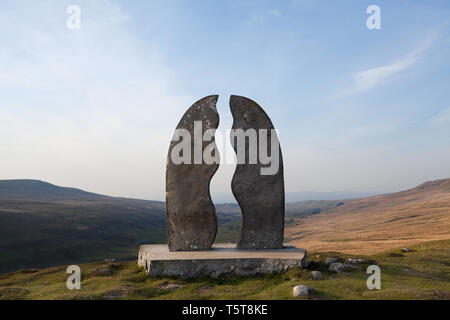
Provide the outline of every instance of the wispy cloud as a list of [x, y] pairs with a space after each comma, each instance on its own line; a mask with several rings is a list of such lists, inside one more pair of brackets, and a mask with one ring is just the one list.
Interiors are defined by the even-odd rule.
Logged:
[[437, 33], [434, 33], [417, 47], [393, 62], [383, 65], [357, 72], [352, 75], [352, 81], [351, 85], [340, 92], [332, 96], [329, 100], [332, 100], [344, 98], [370, 90], [385, 82], [394, 76], [416, 65], [425, 51], [429, 49], [433, 42], [437, 37]]
[[353, 93], [355, 93], [371, 89], [378, 85], [384, 81], [388, 78], [412, 66], [416, 63], [417, 59], [416, 57], [407, 57], [400, 60], [390, 64], [374, 68], [359, 72], [354, 75], [354, 85], [352, 89]]

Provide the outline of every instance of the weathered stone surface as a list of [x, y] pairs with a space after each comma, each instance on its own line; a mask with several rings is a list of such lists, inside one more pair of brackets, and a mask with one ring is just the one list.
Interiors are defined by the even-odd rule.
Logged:
[[216, 278], [223, 275], [240, 276], [262, 273], [283, 272], [292, 268], [305, 268], [306, 252], [307, 251], [293, 247], [287, 247], [277, 250], [238, 251], [232, 244], [218, 244], [208, 251], [177, 252], [169, 251], [167, 245], [142, 245], [139, 252], [138, 265], [145, 268], [147, 275], [156, 276], [174, 276], [184, 278], [188, 278], [204, 276]]
[[[234, 149], [238, 155], [238, 163], [232, 181], [232, 191], [242, 211], [243, 219], [241, 238], [237, 246], [238, 249], [246, 250], [255, 249], [273, 249], [282, 248], [283, 244], [285, 205], [283, 166], [281, 147], [277, 148], [279, 152], [278, 161], [279, 165], [276, 174], [262, 175], [260, 171], [268, 166], [261, 163], [259, 154], [256, 164], [249, 164], [249, 139], [245, 140], [245, 156], [247, 160], [240, 163], [239, 154], [237, 149], [238, 143], [231, 141]], [[279, 147], [279, 142], [275, 132], [271, 133], [274, 128], [270, 119], [261, 107], [252, 100], [239, 96], [230, 96], [230, 107], [234, 120], [233, 129], [241, 129], [245, 131], [252, 129], [256, 130], [267, 129], [269, 134], [267, 144], [268, 150], [271, 150], [271, 134], [275, 135], [276, 141]], [[258, 133], [257, 146], [258, 151], [261, 141]]]
[[333, 257], [329, 258], [326, 258], [325, 263], [327, 265], [331, 265], [333, 263], [338, 261], [338, 259]]
[[336, 273], [349, 272], [360, 270], [360, 268], [356, 266], [348, 264], [336, 262], [333, 262], [329, 267], [329, 271], [336, 272]]
[[[169, 250], [174, 251], [185, 251], [206, 250], [210, 249], [217, 233], [217, 219], [214, 206], [210, 196], [210, 181], [218, 168], [218, 161], [212, 164], [206, 164], [203, 157], [206, 146], [214, 145], [214, 135], [210, 141], [202, 141], [203, 134], [209, 129], [216, 129], [219, 124], [219, 117], [216, 109], [217, 95], [213, 95], [201, 99], [188, 109], [178, 124], [177, 129], [186, 129], [191, 135], [190, 148], [190, 161], [177, 164], [173, 161], [172, 152], [184, 155], [184, 150], [180, 152], [177, 146], [183, 139], [181, 138], [171, 142], [167, 160], [166, 183], [167, 227]], [[195, 121], [202, 122], [200, 143], [194, 138]], [[201, 150], [200, 164], [196, 164], [195, 157], [196, 151]]]
[[293, 295], [294, 297], [303, 296], [307, 296], [311, 294], [312, 294], [312, 290], [309, 286], [305, 285], [299, 285], [295, 287], [294, 287], [293, 291]]
[[359, 258], [349, 258], [345, 260], [345, 263], [350, 264], [358, 264], [365, 263], [366, 261], [366, 260]]

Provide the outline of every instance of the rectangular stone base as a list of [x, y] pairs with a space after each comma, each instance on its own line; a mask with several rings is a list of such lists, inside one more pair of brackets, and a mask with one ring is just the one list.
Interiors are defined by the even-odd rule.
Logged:
[[177, 276], [183, 278], [187, 278], [205, 276], [216, 278], [222, 275], [250, 275], [260, 273], [282, 272], [295, 267], [300, 267], [302, 268], [306, 266], [306, 250], [300, 249], [293, 246], [275, 250], [236, 250], [234, 244], [217, 244], [209, 251], [170, 252], [167, 245], [141, 245], [138, 258], [138, 265], [145, 268], [147, 275], [158, 276]]

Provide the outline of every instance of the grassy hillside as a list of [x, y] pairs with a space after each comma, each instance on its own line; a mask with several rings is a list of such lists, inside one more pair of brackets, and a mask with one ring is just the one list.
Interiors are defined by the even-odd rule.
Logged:
[[[41, 181], [25, 180], [0, 181], [0, 273], [34, 267], [44, 267], [101, 260], [107, 258], [134, 259], [140, 243], [166, 243], [165, 203], [161, 202], [109, 197], [71, 188], [62, 188]], [[304, 201], [286, 205], [286, 242], [291, 241], [298, 246], [316, 251], [332, 250], [349, 253], [375, 253], [379, 251], [420, 242], [450, 238], [450, 179], [429, 182], [407, 191], [362, 199], [338, 201]], [[239, 206], [235, 204], [216, 205], [219, 224], [219, 229], [216, 242], [235, 242], [240, 238], [241, 216]]]
[[[166, 243], [166, 220], [165, 203], [162, 202], [110, 197], [87, 192], [72, 188], [64, 188], [40, 181], [28, 180], [8, 180], [0, 182], [0, 273], [33, 267], [46, 267], [56, 265], [86, 262], [111, 258], [129, 259], [135, 257], [137, 249], [141, 243]], [[216, 205], [219, 224], [219, 230], [216, 241], [221, 242], [237, 241], [240, 235], [241, 217], [239, 206], [235, 204]], [[288, 215], [302, 215], [321, 211], [327, 202], [318, 201], [316, 205], [310, 202], [294, 204], [292, 210], [288, 210]]]
[[305, 284], [313, 288], [313, 295], [308, 299], [450, 299], [450, 240], [425, 243], [411, 247], [411, 252], [403, 253], [398, 249], [374, 255], [357, 257], [376, 260], [381, 269], [381, 290], [372, 291], [367, 289], [366, 280], [368, 276], [365, 272], [368, 264], [359, 264], [360, 270], [340, 274], [330, 273], [323, 262], [328, 257], [336, 257], [342, 259], [356, 256], [337, 253], [308, 253], [311, 269], [323, 271], [324, 276], [322, 280], [312, 280], [308, 270], [293, 269], [284, 274], [277, 274], [234, 278], [210, 279], [191, 279], [185, 281], [173, 278], [147, 277], [142, 268], [137, 267], [136, 261], [111, 263], [101, 262], [81, 265], [82, 275], [82, 289], [78, 291], [69, 291], [66, 286], [67, 275], [63, 266], [42, 270], [25, 270], [5, 275], [0, 275], [0, 299], [293, 299], [292, 294], [293, 287], [300, 284]]
[[348, 201], [315, 215], [296, 218], [287, 225], [286, 237], [298, 246], [317, 251], [323, 251], [332, 250], [349, 253], [365, 253], [369, 254], [401, 246], [406, 246], [416, 243], [435, 240], [450, 239], [450, 179], [444, 179], [425, 183], [415, 188], [401, 192]]

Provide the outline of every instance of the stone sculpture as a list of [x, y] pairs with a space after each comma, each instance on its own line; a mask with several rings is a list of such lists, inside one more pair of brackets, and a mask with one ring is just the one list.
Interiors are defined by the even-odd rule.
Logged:
[[[232, 138], [231, 144], [238, 155], [238, 163], [232, 181], [232, 191], [242, 211], [243, 221], [241, 237], [236, 249], [246, 250], [279, 249], [283, 248], [285, 203], [283, 163], [279, 141], [271, 121], [265, 112], [256, 102], [241, 96], [230, 96], [230, 106], [234, 121], [233, 130], [242, 129], [245, 133], [248, 129], [252, 129], [259, 133], [263, 129], [267, 130], [268, 137], [267, 142], [267, 150], [278, 150], [278, 170], [272, 174], [262, 175], [264, 166], [261, 162], [261, 151], [268, 151], [261, 147], [261, 136], [257, 134], [257, 144], [258, 156], [255, 164], [249, 163], [250, 152], [249, 139], [245, 139], [245, 159], [240, 159], [237, 148], [237, 140]], [[275, 141], [274, 148], [270, 148]]]
[[[166, 194], [168, 241], [170, 251], [194, 251], [209, 250], [214, 242], [217, 231], [217, 219], [210, 195], [210, 182], [219, 165], [219, 157], [214, 138], [214, 133], [219, 124], [219, 116], [216, 109], [218, 95], [212, 95], [197, 101], [184, 115], [178, 125], [169, 148], [166, 176]], [[230, 108], [233, 116], [232, 145], [237, 154], [238, 162], [232, 181], [232, 191], [242, 211], [243, 221], [241, 237], [236, 249], [247, 250], [283, 249], [285, 201], [282, 153], [277, 134], [270, 119], [261, 107], [253, 101], [244, 97], [232, 95], [230, 99]], [[236, 134], [239, 130], [243, 134], [239, 143]], [[253, 134], [253, 140], [249, 137]]]

